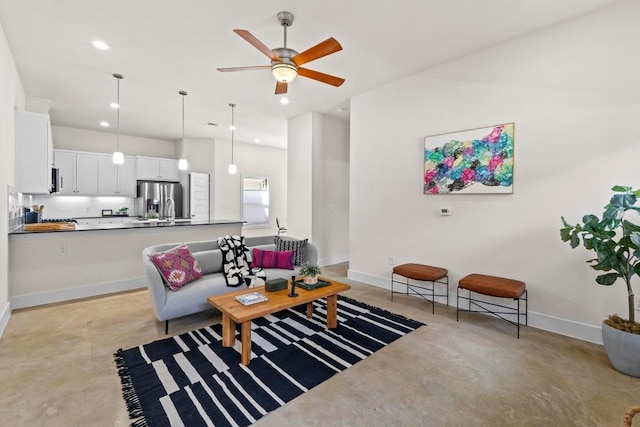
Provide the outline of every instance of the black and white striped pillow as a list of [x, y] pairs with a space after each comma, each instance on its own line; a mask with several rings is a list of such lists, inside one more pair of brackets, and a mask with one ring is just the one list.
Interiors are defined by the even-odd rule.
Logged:
[[294, 265], [300, 265], [305, 262], [305, 258], [304, 258], [306, 246], [309, 239], [300, 240], [288, 238], [289, 239], [284, 239], [277, 235], [275, 238], [276, 251], [287, 251], [294, 250], [295, 252], [293, 259]]

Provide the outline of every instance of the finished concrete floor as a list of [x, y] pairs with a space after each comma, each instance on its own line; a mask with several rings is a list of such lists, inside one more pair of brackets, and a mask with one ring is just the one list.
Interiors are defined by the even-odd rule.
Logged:
[[[395, 342], [261, 419], [255, 426], [619, 426], [628, 407], [640, 404], [640, 379], [624, 375], [611, 368], [603, 347], [529, 327], [522, 330], [520, 341], [515, 336], [515, 327], [485, 315], [462, 313], [460, 322], [455, 321], [455, 307], [436, 305], [436, 314], [432, 316], [430, 304], [416, 298], [396, 295], [391, 303], [389, 291], [346, 279], [346, 263], [323, 269], [327, 276], [350, 283], [354, 287], [345, 295], [426, 323], [424, 327]], [[0, 341], [0, 426], [127, 426], [129, 422], [112, 354], [119, 348], [128, 348], [164, 338], [164, 325], [155, 319], [146, 290], [14, 311]], [[171, 321], [170, 334], [177, 334], [219, 322], [221, 317], [213, 311]]]

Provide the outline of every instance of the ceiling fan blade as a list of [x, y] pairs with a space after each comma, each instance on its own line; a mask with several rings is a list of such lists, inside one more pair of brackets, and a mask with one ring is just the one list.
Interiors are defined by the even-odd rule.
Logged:
[[298, 66], [336, 52], [342, 50], [342, 47], [338, 41], [332, 37], [322, 42], [291, 58], [292, 61]]
[[301, 76], [316, 80], [325, 83], [338, 87], [342, 85], [345, 81], [345, 79], [316, 71], [309, 69], [300, 67], [298, 70], [298, 74]]
[[288, 90], [288, 85], [287, 83], [279, 82], [279, 80], [276, 84], [275, 94], [277, 95], [282, 94], [286, 94]]
[[259, 50], [273, 61], [281, 61], [279, 57], [276, 55], [265, 45], [249, 32], [250, 31], [239, 29], [234, 29], [233, 31], [248, 42]]
[[267, 70], [271, 69], [271, 66], [265, 65], [267, 66], [251, 66], [235, 67], [217, 68], [218, 71], [223, 72], [239, 71], [258, 70]]

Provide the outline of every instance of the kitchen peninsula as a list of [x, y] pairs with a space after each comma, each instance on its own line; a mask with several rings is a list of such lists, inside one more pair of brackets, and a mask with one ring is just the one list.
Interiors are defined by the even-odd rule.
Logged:
[[143, 248], [157, 244], [214, 239], [229, 234], [241, 234], [243, 222], [238, 220], [203, 220], [179, 222], [154, 222], [122, 224], [77, 225], [75, 230], [43, 232], [29, 232], [20, 228], [9, 234], [9, 293], [12, 309], [22, 308], [146, 287], [141, 256]]

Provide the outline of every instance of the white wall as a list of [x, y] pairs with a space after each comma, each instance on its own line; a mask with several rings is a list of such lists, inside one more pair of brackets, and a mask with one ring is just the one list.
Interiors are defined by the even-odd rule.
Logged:
[[[52, 125], [53, 137], [53, 146], [57, 149], [64, 149], [102, 153], [111, 153], [115, 151], [117, 146], [117, 134], [111, 133], [79, 129]], [[120, 134], [120, 149], [125, 155], [158, 157], [178, 159], [176, 148], [176, 143], [172, 141], [139, 137]]]
[[[637, 96], [640, 58], [634, 54], [640, 35], [640, 3], [626, 2], [526, 36], [365, 93], [351, 100], [351, 152], [350, 277], [388, 287], [391, 268], [387, 256], [396, 256], [396, 263], [416, 262], [448, 268], [454, 305], [456, 283], [461, 277], [472, 272], [508, 277], [525, 281], [529, 290], [530, 325], [601, 343], [599, 327], [607, 313], [627, 314], [626, 293], [622, 282], [609, 289], [594, 283], [596, 273], [584, 264], [592, 255], [583, 249], [573, 250], [559, 239], [560, 215], [576, 222], [586, 213], [599, 213], [610, 197], [610, 188], [616, 184], [639, 187], [640, 131], [640, 100]], [[424, 136], [492, 125], [515, 121], [514, 193], [510, 195], [450, 195], [428, 196], [422, 194]], [[451, 208], [454, 215], [446, 217], [437, 214], [441, 207]]]
[[347, 261], [349, 256], [349, 122], [316, 112], [304, 114], [289, 120], [288, 135], [288, 192], [289, 196], [288, 215], [288, 234], [293, 237], [303, 238], [308, 237], [318, 248], [320, 265], [327, 265]]
[[[0, 198], [6, 205], [8, 198], [8, 187], [15, 184], [15, 166], [14, 162], [15, 150], [14, 146], [15, 128], [15, 110], [24, 110], [25, 96], [17, 70], [2, 27], [0, 24], [0, 153]], [[10, 313], [8, 275], [8, 214], [7, 209], [0, 209], [0, 336], [8, 321]]]
[[312, 192], [313, 179], [312, 166], [313, 128], [313, 117], [319, 113], [307, 113], [288, 120], [287, 155], [287, 186], [288, 192], [287, 213], [285, 217], [289, 235], [293, 237], [302, 238], [312, 237], [312, 207], [313, 203]]
[[313, 169], [313, 231], [312, 235], [314, 244], [318, 245], [320, 265], [328, 265], [348, 261], [349, 255], [349, 122], [322, 114], [314, 114], [314, 121], [318, 121], [318, 127], [314, 126]]
[[238, 172], [234, 175], [228, 174], [228, 166], [231, 160], [231, 140], [216, 139], [215, 149], [214, 210], [215, 219], [242, 219], [241, 210], [241, 177], [261, 177], [268, 178], [270, 183], [270, 228], [243, 228], [243, 235], [248, 236], [271, 235], [278, 233], [275, 223], [275, 216], [284, 217], [287, 205], [287, 150], [271, 147], [234, 141], [234, 159]]

